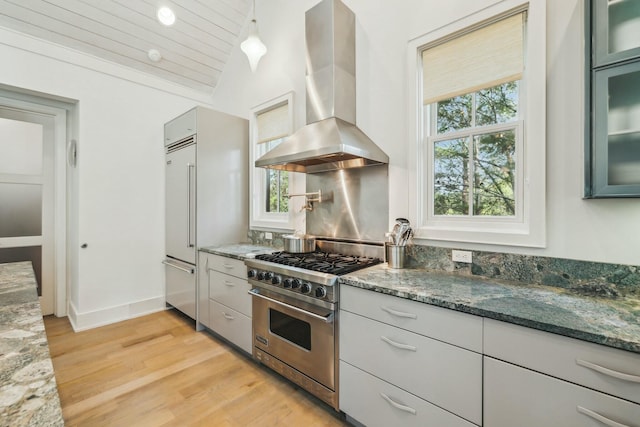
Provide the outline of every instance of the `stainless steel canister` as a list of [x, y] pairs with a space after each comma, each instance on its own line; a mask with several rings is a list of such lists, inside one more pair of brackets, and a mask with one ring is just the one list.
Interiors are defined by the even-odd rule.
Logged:
[[406, 245], [396, 245], [385, 243], [385, 254], [388, 265], [391, 268], [397, 269], [404, 268], [404, 264], [406, 253]]

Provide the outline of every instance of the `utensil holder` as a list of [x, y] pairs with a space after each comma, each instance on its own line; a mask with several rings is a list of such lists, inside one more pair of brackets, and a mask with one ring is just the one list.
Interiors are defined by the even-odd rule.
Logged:
[[402, 246], [385, 243], [385, 255], [389, 268], [399, 269], [404, 268], [405, 254], [406, 246]]

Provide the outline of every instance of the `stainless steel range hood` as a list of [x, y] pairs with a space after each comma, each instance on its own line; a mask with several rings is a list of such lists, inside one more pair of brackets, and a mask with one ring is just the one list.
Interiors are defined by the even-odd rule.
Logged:
[[296, 172], [315, 173], [341, 169], [383, 164], [388, 164], [388, 156], [363, 132], [354, 124], [356, 119], [355, 38], [355, 14], [339, 0], [323, 0], [306, 12], [306, 24], [305, 28], [307, 52], [306, 59], [306, 125], [275, 148], [256, 160], [255, 166]]

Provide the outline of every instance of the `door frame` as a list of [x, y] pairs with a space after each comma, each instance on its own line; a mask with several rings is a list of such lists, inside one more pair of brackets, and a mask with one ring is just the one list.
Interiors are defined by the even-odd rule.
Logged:
[[[68, 125], [67, 117], [68, 111], [63, 108], [45, 104], [48, 99], [42, 98], [43, 104], [9, 97], [0, 91], [0, 105], [6, 108], [33, 114], [39, 114], [52, 117], [54, 121], [54, 174], [53, 231], [53, 275], [54, 281], [53, 294], [53, 312], [55, 316], [62, 317], [67, 315], [67, 295], [68, 291], [67, 274], [67, 161], [68, 146], [72, 145], [67, 143]], [[10, 93], [8, 95], [20, 97], [20, 93]]]

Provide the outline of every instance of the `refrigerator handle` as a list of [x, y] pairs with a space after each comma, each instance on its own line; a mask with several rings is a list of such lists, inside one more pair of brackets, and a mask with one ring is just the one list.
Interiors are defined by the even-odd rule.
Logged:
[[188, 236], [187, 247], [194, 247], [194, 243], [192, 240], [192, 235], [193, 223], [192, 219], [193, 215], [192, 208], [194, 196], [193, 198], [193, 194], [192, 182], [193, 180], [192, 176], [192, 172], [195, 168], [195, 165], [191, 163], [187, 163], [188, 173], [188, 225], [187, 223], [188, 231]]
[[164, 260], [162, 262], [163, 264], [168, 266], [185, 272], [190, 274], [194, 274], [195, 273], [195, 269], [193, 268], [185, 268], [172, 263], [170, 261]]

